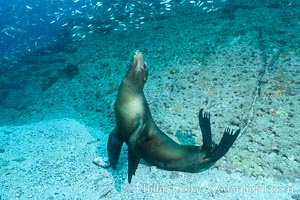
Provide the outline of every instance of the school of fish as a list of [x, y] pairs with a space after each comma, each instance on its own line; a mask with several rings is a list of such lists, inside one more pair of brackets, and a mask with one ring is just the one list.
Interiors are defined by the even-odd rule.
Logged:
[[134, 29], [138, 29], [152, 19], [171, 16], [175, 16], [178, 7], [185, 7], [199, 9], [199, 11], [208, 13], [216, 11], [221, 7], [216, 7], [226, 0], [220, 0], [217, 2], [210, 0], [130, 0], [108, 0], [104, 1], [94, 0], [56, 0], [42, 1], [38, 0], [20, 1], [12, 4], [10, 0], [4, 0], [0, 7], [0, 18], [1, 24], [0, 39], [0, 43], [2, 47], [0, 51], [0, 56], [1, 62], [6, 59], [11, 59], [10, 55], [22, 52], [29, 52], [37, 48], [45, 46], [56, 41], [58, 31], [64, 28], [72, 32], [72, 37], [73, 41], [82, 40], [96, 31], [102, 31], [105, 33], [112, 31], [126, 31]]

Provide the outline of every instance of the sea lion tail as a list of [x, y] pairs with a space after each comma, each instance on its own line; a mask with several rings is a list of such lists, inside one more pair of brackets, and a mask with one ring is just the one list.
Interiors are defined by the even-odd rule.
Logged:
[[234, 131], [226, 127], [222, 138], [220, 142], [206, 157], [210, 158], [212, 161], [216, 161], [218, 160], [226, 154], [233, 144], [237, 138], [240, 132], [240, 129], [234, 132]]
[[124, 141], [121, 138], [117, 133], [116, 129], [115, 129], [110, 133], [107, 145], [107, 148], [109, 160], [111, 166], [114, 170], [116, 169], [116, 165], [118, 162], [118, 161], [120, 154], [122, 146]]

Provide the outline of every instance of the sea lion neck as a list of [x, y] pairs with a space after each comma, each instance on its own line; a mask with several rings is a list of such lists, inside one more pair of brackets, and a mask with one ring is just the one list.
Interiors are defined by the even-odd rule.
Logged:
[[[138, 85], [136, 81], [129, 78], [125, 78], [122, 82], [120, 87], [122, 88], [126, 88], [126, 92], [129, 93], [139, 94], [143, 93], [143, 91], [144, 83], [142, 82], [141, 81]], [[133, 84], [134, 83], [136, 84]]]

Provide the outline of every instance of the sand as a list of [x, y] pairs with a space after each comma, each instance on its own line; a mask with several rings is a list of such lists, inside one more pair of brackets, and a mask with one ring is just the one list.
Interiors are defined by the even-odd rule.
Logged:
[[193, 199], [197, 198], [220, 199], [228, 198], [233, 199], [250, 199], [254, 198], [265, 199], [276, 197], [276, 199], [290, 199], [299, 192], [299, 180], [293, 182], [286, 180], [279, 181], [271, 178], [257, 177], [249, 177], [238, 171], [228, 173], [223, 169], [213, 168], [204, 172], [192, 174], [180, 172], [172, 172], [158, 169], [154, 166], [150, 166], [143, 162], [139, 166], [131, 184], [127, 184], [127, 163], [126, 148], [124, 148], [117, 171], [102, 168], [92, 163], [93, 159], [98, 156], [107, 159], [105, 147], [107, 136], [97, 141], [91, 135], [104, 135], [100, 131], [86, 126], [73, 119], [58, 119], [39, 123], [20, 126], [1, 127], [0, 132], [2, 139], [1, 144], [6, 150], [1, 159], [1, 199], [99, 199], [103, 198], [114, 199], [148, 199], [152, 198], [159, 199]]

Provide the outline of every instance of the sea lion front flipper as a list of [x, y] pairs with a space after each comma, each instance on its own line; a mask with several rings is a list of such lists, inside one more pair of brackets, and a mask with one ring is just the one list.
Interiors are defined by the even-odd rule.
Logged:
[[199, 120], [200, 128], [202, 133], [203, 145], [207, 150], [211, 150], [213, 145], [212, 144], [212, 138], [210, 122], [210, 113], [204, 112], [204, 115], [203, 113], [203, 109], [200, 109], [199, 114]]
[[107, 145], [107, 148], [109, 160], [111, 166], [114, 170], [116, 169], [116, 165], [118, 161], [120, 154], [123, 143], [123, 141], [117, 132], [116, 128], [115, 127], [111, 133], [110, 133]]
[[240, 129], [239, 129], [233, 133], [233, 130], [228, 129], [230, 128], [225, 128], [225, 129], [224, 133], [220, 142], [216, 147], [207, 157], [208, 157], [214, 161], [216, 161], [218, 160], [226, 154], [233, 144], [237, 138], [240, 132]]
[[131, 183], [132, 176], [135, 175], [135, 172], [137, 168], [141, 158], [140, 146], [142, 145], [144, 140], [143, 137], [143, 132], [144, 128], [142, 119], [143, 118], [139, 117], [136, 122], [136, 126], [134, 130], [129, 139], [128, 148], [128, 182]]
[[130, 147], [128, 150], [128, 182], [131, 183], [132, 176], [135, 175], [135, 172], [137, 168], [140, 161], [141, 157], [140, 155], [135, 153]]

